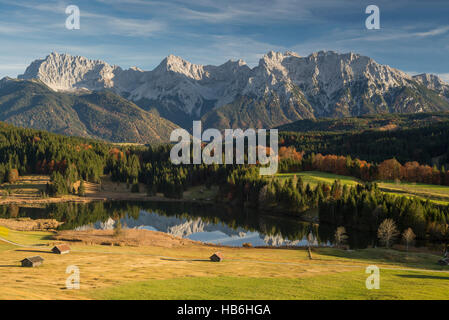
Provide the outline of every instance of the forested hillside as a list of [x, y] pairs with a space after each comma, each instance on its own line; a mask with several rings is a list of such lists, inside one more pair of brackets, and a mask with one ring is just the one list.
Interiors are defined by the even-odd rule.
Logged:
[[144, 111], [133, 103], [111, 92], [106, 91], [77, 93], [55, 92], [39, 81], [33, 80], [21, 80], [3, 79], [0, 83], [0, 120], [19, 126], [28, 127], [74, 136], [100, 139], [114, 142], [157, 143], [168, 142], [171, 131], [178, 127], [169, 121], [160, 117], [155, 113]]
[[387, 159], [395, 158], [402, 163], [409, 161], [418, 161], [418, 163], [442, 166], [449, 162], [449, 113], [432, 113], [428, 114], [388, 115], [349, 118], [334, 120], [326, 119], [313, 121], [309, 120], [302, 120], [279, 128], [280, 132], [280, 146], [293, 146], [300, 151], [307, 153], [317, 153], [349, 156], [368, 161], [381, 162]]
[[30, 129], [24, 129], [15, 127], [6, 123], [0, 122], [0, 181], [8, 179], [8, 175], [12, 170], [16, 170], [18, 174], [22, 175], [35, 173], [50, 174], [55, 171], [64, 172], [68, 169], [76, 171], [76, 175], [85, 180], [94, 181], [98, 181], [104, 171], [105, 161], [111, 146], [105, 143], [89, 139], [71, 137]]

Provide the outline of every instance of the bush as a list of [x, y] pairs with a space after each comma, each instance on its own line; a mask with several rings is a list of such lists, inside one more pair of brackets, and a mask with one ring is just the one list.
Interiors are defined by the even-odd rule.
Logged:
[[19, 178], [19, 174], [17, 169], [10, 169], [8, 172], [7, 177], [7, 181], [12, 184], [16, 182]]
[[117, 220], [117, 221], [114, 226], [114, 231], [113, 233], [115, 237], [118, 237], [122, 235], [123, 233], [122, 225], [119, 217]]
[[85, 196], [86, 188], [85, 190], [85, 185], [83, 180], [81, 180], [78, 190], [78, 195], [81, 196]]

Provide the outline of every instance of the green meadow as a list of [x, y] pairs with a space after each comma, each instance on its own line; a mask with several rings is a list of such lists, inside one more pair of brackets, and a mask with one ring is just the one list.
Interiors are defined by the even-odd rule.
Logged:
[[[428, 184], [403, 182], [385, 181], [375, 181], [378, 185], [380, 189], [386, 193], [398, 196], [415, 197], [425, 200], [429, 199], [433, 202], [445, 205], [449, 205], [449, 186], [434, 185]], [[284, 180], [294, 176], [301, 177], [305, 184], [309, 183], [314, 188], [319, 182], [323, 183], [332, 184], [335, 180], [339, 180], [343, 185], [354, 186], [362, 182], [353, 177], [338, 175], [330, 173], [310, 171], [296, 173], [278, 174], [275, 176], [279, 179]]]

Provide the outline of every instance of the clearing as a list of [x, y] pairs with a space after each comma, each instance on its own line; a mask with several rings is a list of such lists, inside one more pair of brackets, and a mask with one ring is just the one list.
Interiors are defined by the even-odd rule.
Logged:
[[[449, 186], [434, 185], [428, 184], [403, 182], [383, 181], [375, 181], [383, 192], [398, 196], [415, 197], [425, 200], [429, 199], [433, 202], [445, 205], [449, 205]], [[343, 185], [354, 186], [362, 182], [354, 177], [338, 175], [330, 173], [311, 171], [306, 171], [304, 172], [281, 174], [277, 174], [276, 177], [282, 180], [293, 177], [295, 175], [302, 178], [305, 184], [309, 183], [314, 188], [319, 182], [331, 184], [336, 180], [340, 180]]]

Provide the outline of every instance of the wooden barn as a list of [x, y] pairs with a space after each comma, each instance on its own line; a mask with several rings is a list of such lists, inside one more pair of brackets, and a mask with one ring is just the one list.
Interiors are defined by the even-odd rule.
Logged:
[[223, 259], [223, 255], [219, 252], [214, 253], [211, 257], [210, 255], [210, 260], [213, 262], [221, 262]]
[[70, 248], [69, 246], [65, 244], [60, 244], [62, 245], [56, 245], [52, 250], [53, 253], [58, 254], [66, 254], [70, 252]]
[[26, 258], [21, 261], [22, 268], [23, 267], [36, 267], [42, 265], [44, 260], [42, 257], [38, 256], [33, 256], [35, 257]]

